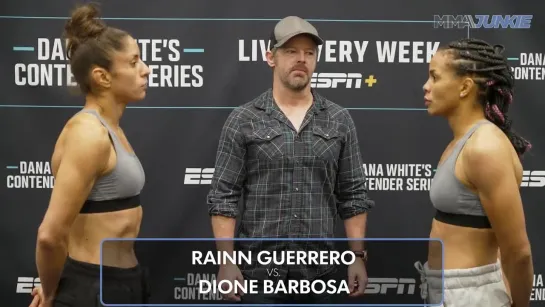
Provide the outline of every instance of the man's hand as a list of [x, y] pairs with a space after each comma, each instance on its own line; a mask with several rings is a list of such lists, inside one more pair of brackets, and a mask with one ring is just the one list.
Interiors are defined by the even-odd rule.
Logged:
[[[222, 296], [225, 300], [232, 301], [240, 301], [243, 293], [236, 293], [236, 288], [235, 281], [242, 283], [244, 279], [240, 270], [237, 265], [231, 264], [224, 264], [226, 265], [221, 265], [218, 273], [217, 280], [218, 283], [224, 280], [228, 280], [233, 286], [232, 292], [228, 293], [222, 294]], [[226, 291], [228, 286], [224, 284], [222, 286], [222, 291]]]
[[354, 297], [363, 295], [365, 291], [368, 282], [368, 278], [366, 269], [363, 259], [357, 258], [354, 263], [351, 264], [348, 268], [348, 284], [350, 292], [349, 296]]
[[52, 307], [53, 305], [53, 298], [45, 298], [41, 287], [35, 287], [32, 291], [32, 296], [34, 297], [29, 307]]

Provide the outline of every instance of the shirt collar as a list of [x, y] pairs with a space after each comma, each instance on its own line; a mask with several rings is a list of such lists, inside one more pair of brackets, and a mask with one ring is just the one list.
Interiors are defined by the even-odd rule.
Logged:
[[[267, 114], [271, 113], [273, 109], [279, 109], [274, 100], [272, 88], [270, 88], [254, 101], [254, 106], [260, 109], [265, 110]], [[315, 114], [317, 114], [328, 107], [327, 99], [319, 94], [313, 89], [310, 90], [313, 96], [313, 103], [311, 108]]]

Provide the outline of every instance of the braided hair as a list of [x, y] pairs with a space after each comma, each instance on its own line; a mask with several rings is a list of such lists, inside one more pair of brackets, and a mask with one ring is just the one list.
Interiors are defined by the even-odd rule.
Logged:
[[511, 129], [512, 121], [508, 118], [507, 113], [510, 105], [513, 101], [514, 77], [513, 73], [506, 59], [502, 54], [504, 47], [501, 45], [492, 45], [482, 40], [468, 38], [452, 42], [445, 46], [438, 48], [450, 54], [453, 60], [451, 64], [456, 74], [460, 76], [471, 75], [479, 89], [478, 96], [478, 100], [483, 106], [486, 118], [498, 126], [508, 137], [520, 157], [531, 148], [531, 144]]

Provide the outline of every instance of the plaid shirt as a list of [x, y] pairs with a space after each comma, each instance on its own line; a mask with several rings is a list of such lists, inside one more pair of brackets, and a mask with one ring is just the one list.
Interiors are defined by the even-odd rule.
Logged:
[[[209, 214], [236, 218], [241, 216], [241, 222], [235, 237], [248, 238], [333, 238], [337, 214], [343, 220], [366, 212], [374, 206], [374, 202], [367, 196], [366, 181], [355, 126], [348, 111], [318, 94], [313, 89], [314, 103], [302, 122], [299, 134], [277, 105], [270, 89], [253, 100], [235, 109], [228, 117], [221, 133], [216, 159], [215, 170], [208, 198]], [[236, 249], [253, 250], [255, 255], [259, 250], [335, 250], [333, 242], [317, 241], [250, 241], [237, 241]], [[307, 278], [318, 276], [332, 267], [299, 267], [298, 273]], [[238, 203], [242, 198], [244, 209], [240, 213]]]

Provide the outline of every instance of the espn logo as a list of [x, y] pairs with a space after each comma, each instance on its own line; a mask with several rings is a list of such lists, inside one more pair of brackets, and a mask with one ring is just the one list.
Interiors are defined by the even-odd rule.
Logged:
[[16, 293], [26, 293], [30, 294], [35, 287], [40, 286], [40, 278], [30, 277], [18, 277], [16, 291]]
[[211, 180], [214, 172], [214, 168], [186, 168], [184, 180], [184, 184], [188, 185], [211, 184]]
[[405, 294], [414, 294], [416, 281], [412, 278], [369, 278], [365, 293], [366, 294], [381, 294], [383, 295], [394, 292], [398, 295]]
[[545, 187], [545, 171], [523, 171], [523, 175], [521, 185], [521, 187]]
[[311, 86], [317, 88], [338, 88], [340, 84], [345, 88], [361, 88], [362, 85], [363, 75], [359, 73], [314, 73], [311, 79]]

